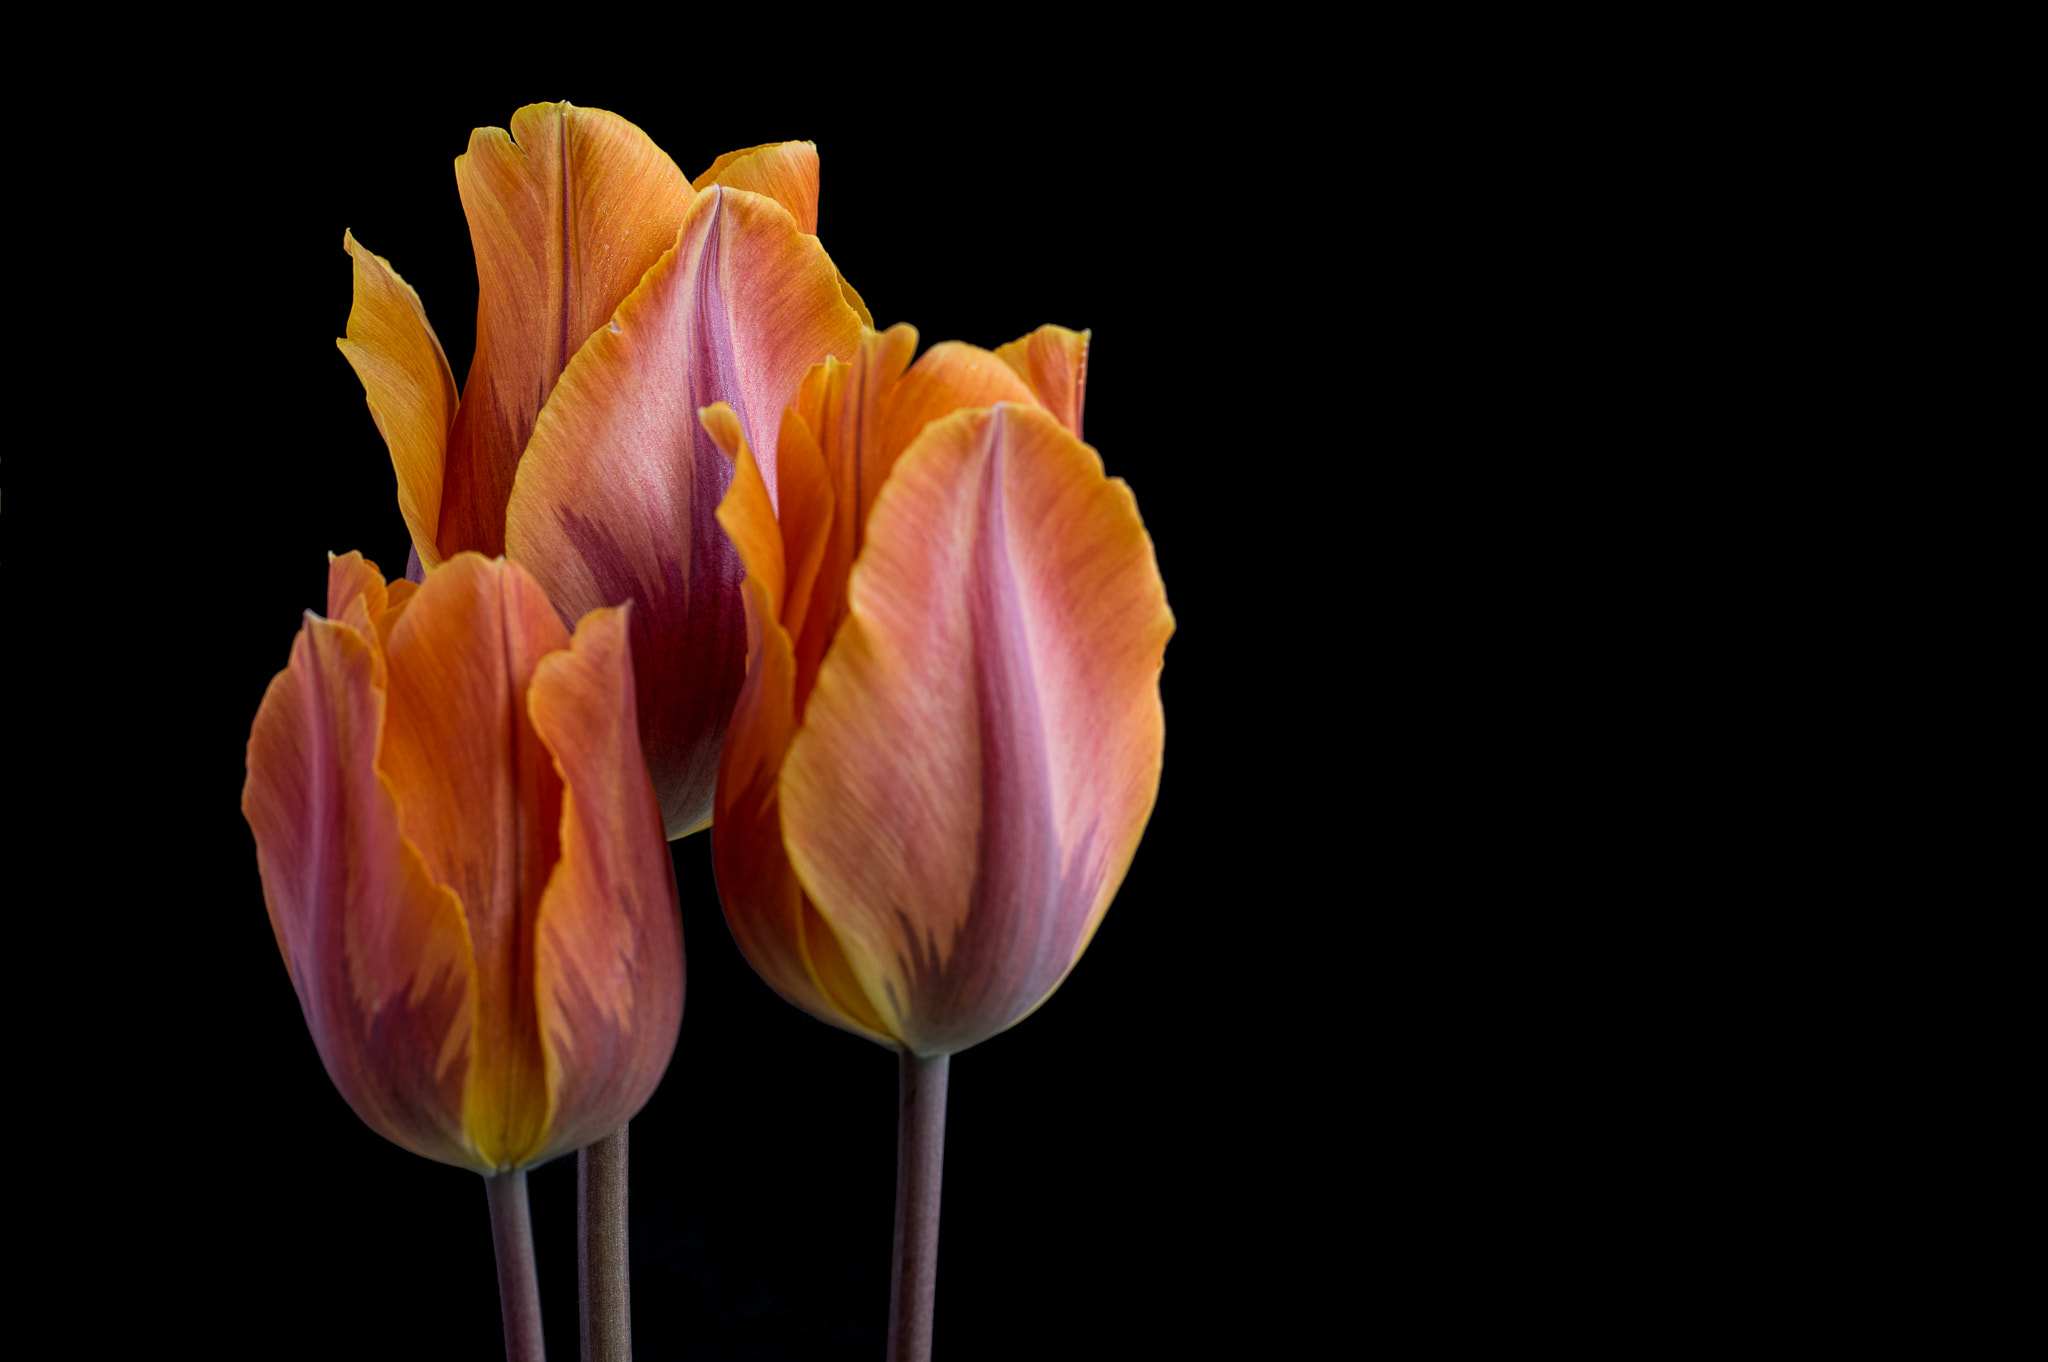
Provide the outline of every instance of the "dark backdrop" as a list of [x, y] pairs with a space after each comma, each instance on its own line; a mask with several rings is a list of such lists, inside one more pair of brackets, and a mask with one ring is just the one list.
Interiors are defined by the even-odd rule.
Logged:
[[[307, 608], [323, 605], [327, 552], [361, 549], [396, 576], [407, 554], [390, 465], [350, 368], [335, 348], [351, 303], [345, 226], [416, 286], [461, 381], [473, 346], [476, 275], [451, 167], [475, 124], [504, 125], [519, 103], [564, 98], [631, 117], [693, 177], [723, 150], [784, 138], [816, 140], [824, 164], [820, 239], [884, 324], [993, 347], [1048, 321], [1093, 329], [1085, 437], [1136, 491], [1178, 621], [1162, 677], [1168, 737], [1160, 800], [1131, 870], [1088, 954], [1039, 1013], [953, 1062], [935, 1330], [941, 1358], [1179, 1355], [1182, 1346], [1227, 1349], [1254, 1272], [1282, 1250], [1252, 1231], [1274, 1186], [1249, 1135], [1272, 1119], [1274, 1062], [1305, 1040], [1285, 998], [1320, 985], [1273, 974], [1310, 956], [1335, 905], [1289, 881], [1310, 800], [1275, 759], [1286, 731], [1341, 701], [1304, 681], [1325, 646], [1278, 626], [1265, 598], [1334, 589], [1291, 569], [1289, 541], [1318, 516], [1281, 480], [1289, 405], [1303, 393], [1262, 310], [1302, 251], [1314, 189], [1246, 180], [1258, 158], [1220, 84], [1126, 85], [1111, 99], [1097, 71], [814, 88], [706, 60], [686, 75], [445, 77], [421, 58], [402, 84], [372, 92], [214, 72], [138, 113], [137, 275], [161, 302], [144, 386], [100, 396], [137, 469], [121, 494], [153, 558], [87, 563], [95, 589], [148, 602], [151, 656], [163, 720], [130, 755], [176, 780], [151, 785], [138, 832], [168, 872], [131, 938], [148, 984], [125, 1045], [163, 1134], [148, 1155], [177, 1232], [147, 1251], [176, 1318], [215, 1357], [487, 1358], [501, 1355], [494, 1271], [481, 1179], [407, 1155], [361, 1125], [325, 1079], [267, 925], [251, 838], [238, 810], [247, 727]], [[879, 1358], [886, 1319], [894, 1169], [896, 1057], [792, 1010], [755, 978], [722, 924], [704, 834], [673, 845], [689, 970], [682, 1038], [661, 1088], [632, 1127], [633, 1308], [640, 1358]], [[550, 1355], [576, 1356], [573, 1157], [531, 1174]]]

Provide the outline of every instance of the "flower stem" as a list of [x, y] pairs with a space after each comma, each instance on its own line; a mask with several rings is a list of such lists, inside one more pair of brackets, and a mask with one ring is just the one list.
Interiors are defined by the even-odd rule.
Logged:
[[504, 1174], [485, 1177], [499, 1280], [507, 1362], [544, 1362], [544, 1347], [526, 1173], [523, 1169]]
[[889, 1362], [930, 1362], [946, 1108], [950, 1056], [920, 1058], [907, 1049], [901, 1052], [897, 1188], [888, 1351]]
[[628, 1126], [622, 1125], [617, 1131], [579, 1151], [577, 1177], [582, 1362], [631, 1362], [630, 1288], [628, 1222]]

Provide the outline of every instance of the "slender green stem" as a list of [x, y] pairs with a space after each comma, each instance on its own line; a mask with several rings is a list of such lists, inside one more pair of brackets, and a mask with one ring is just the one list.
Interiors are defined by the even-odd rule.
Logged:
[[510, 1173], [485, 1177], [499, 1280], [507, 1362], [544, 1362], [544, 1346], [526, 1172], [522, 1169]]
[[616, 1132], [579, 1151], [577, 1179], [581, 1346], [582, 1362], [631, 1362], [630, 1288], [628, 1221], [628, 1126], [622, 1125]]
[[906, 1050], [901, 1052], [897, 1189], [888, 1351], [889, 1362], [928, 1362], [931, 1356], [946, 1105], [950, 1057], [921, 1058]]

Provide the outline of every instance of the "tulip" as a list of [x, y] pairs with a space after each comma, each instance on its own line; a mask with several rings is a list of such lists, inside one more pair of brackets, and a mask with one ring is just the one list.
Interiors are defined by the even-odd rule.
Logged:
[[[475, 249], [479, 288], [475, 355], [459, 401], [447, 360], [417, 295], [385, 260], [343, 236], [354, 270], [354, 303], [340, 348], [358, 374], [397, 475], [398, 498], [420, 574], [462, 551], [507, 555], [531, 571], [568, 621], [594, 608], [635, 600], [630, 625], [643, 744], [671, 838], [707, 825], [725, 724], [744, 672], [746, 643], [739, 585], [744, 570], [713, 518], [731, 473], [697, 424], [697, 409], [722, 399], [750, 425], [771, 423], [805, 369], [832, 353], [849, 353], [870, 315], [817, 243], [818, 155], [810, 142], [771, 144], [725, 154], [693, 182], [635, 125], [614, 114], [562, 103], [524, 106], [504, 129], [477, 128], [454, 170]], [[755, 445], [772, 469], [774, 430]]]
[[764, 465], [732, 411], [713, 406], [703, 423], [738, 468], [719, 514], [743, 560], [751, 662], [721, 757], [712, 856], [728, 924], [752, 965], [780, 994], [825, 1021], [897, 1049], [903, 1054], [896, 1288], [892, 1305], [892, 1357], [927, 1356], [947, 1057], [1011, 1026], [1045, 1001], [1086, 949], [1130, 863], [1156, 797], [1164, 741], [1158, 678], [1173, 619], [1133, 494], [1080, 438], [1088, 336], [1049, 326], [993, 353], [958, 344], [937, 345], [911, 366], [915, 331], [867, 332], [851, 364], [831, 360], [810, 370], [782, 419], [775, 467]]
[[269, 685], [251, 732], [242, 807], [254, 835], [269, 919], [320, 1057], [339, 1093], [369, 1127], [411, 1152], [486, 1175], [499, 1249], [509, 1346], [539, 1339], [523, 1170], [609, 1134], [640, 1109], [661, 1079], [677, 1039], [685, 984], [676, 891], [658, 810], [639, 750], [626, 608], [592, 611], [570, 635], [536, 582], [519, 567], [465, 552], [447, 560], [423, 584], [386, 583], [376, 566], [354, 552], [330, 561], [326, 619], [308, 612], [286, 668]]

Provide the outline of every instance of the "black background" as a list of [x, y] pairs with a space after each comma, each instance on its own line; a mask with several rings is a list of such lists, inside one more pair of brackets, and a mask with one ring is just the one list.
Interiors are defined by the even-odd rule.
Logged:
[[[109, 781], [110, 797], [166, 871], [137, 908], [129, 941], [148, 980], [121, 1062], [142, 1075], [152, 1189], [175, 1234], [111, 1237], [150, 1262], [177, 1330], [217, 1357], [501, 1357], [495, 1276], [481, 1179], [404, 1153], [361, 1125], [324, 1077], [270, 932], [239, 796], [248, 725], [307, 608], [323, 606], [327, 552], [360, 549], [397, 576], [407, 553], [390, 464], [349, 366], [335, 348], [351, 302], [345, 226], [417, 288], [461, 381], [474, 342], [475, 272], [451, 165], [476, 124], [504, 126], [520, 103], [564, 98], [632, 118], [692, 177], [722, 151], [783, 138], [816, 140], [824, 167], [819, 238], [883, 324], [993, 347], [1049, 321], [1093, 330], [1084, 436], [1136, 492], [1178, 622], [1162, 678], [1168, 737], [1160, 799], [1129, 875], [1085, 959], [1039, 1013], [953, 1062], [935, 1331], [940, 1358], [1140, 1356], [1234, 1349], [1249, 1297], [1272, 1322], [1288, 1314], [1283, 1245], [1259, 1229], [1312, 1154], [1320, 1115], [1284, 1091], [1287, 1059], [1312, 1039], [1308, 1006], [1346, 964], [1318, 944], [1342, 902], [1306, 875], [1322, 798], [1295, 780], [1291, 736], [1343, 702], [1305, 671], [1329, 646], [1282, 624], [1269, 599], [1335, 589], [1294, 565], [1288, 535], [1354, 532], [1275, 477], [1285, 458], [1343, 458], [1341, 450], [1287, 451], [1287, 415], [1304, 382], [1263, 308], [1312, 236], [1313, 187], [1244, 184], [1258, 152], [1223, 84], [1189, 77], [1104, 98], [1098, 72], [1043, 70], [1025, 81], [952, 70], [943, 85], [817, 85], [706, 59], [691, 70], [594, 77], [456, 74], [369, 93], [267, 78], [159, 98], [135, 213], [153, 244], [139, 273], [159, 295], [142, 410], [89, 412], [131, 441], [130, 513], [158, 527], [146, 571], [96, 560], [92, 588], [148, 598], [147, 647], [163, 722], [121, 720], [128, 754], [174, 781]], [[640, 1358], [875, 1358], [885, 1333], [894, 1171], [896, 1056], [792, 1010], [754, 977], [722, 924], [703, 834], [674, 844], [689, 976], [682, 1036], [663, 1085], [632, 1127], [633, 1308]], [[573, 1157], [530, 1175], [550, 1354], [576, 1356]], [[1262, 1134], [1277, 1122], [1294, 1130], [1280, 1153]]]

